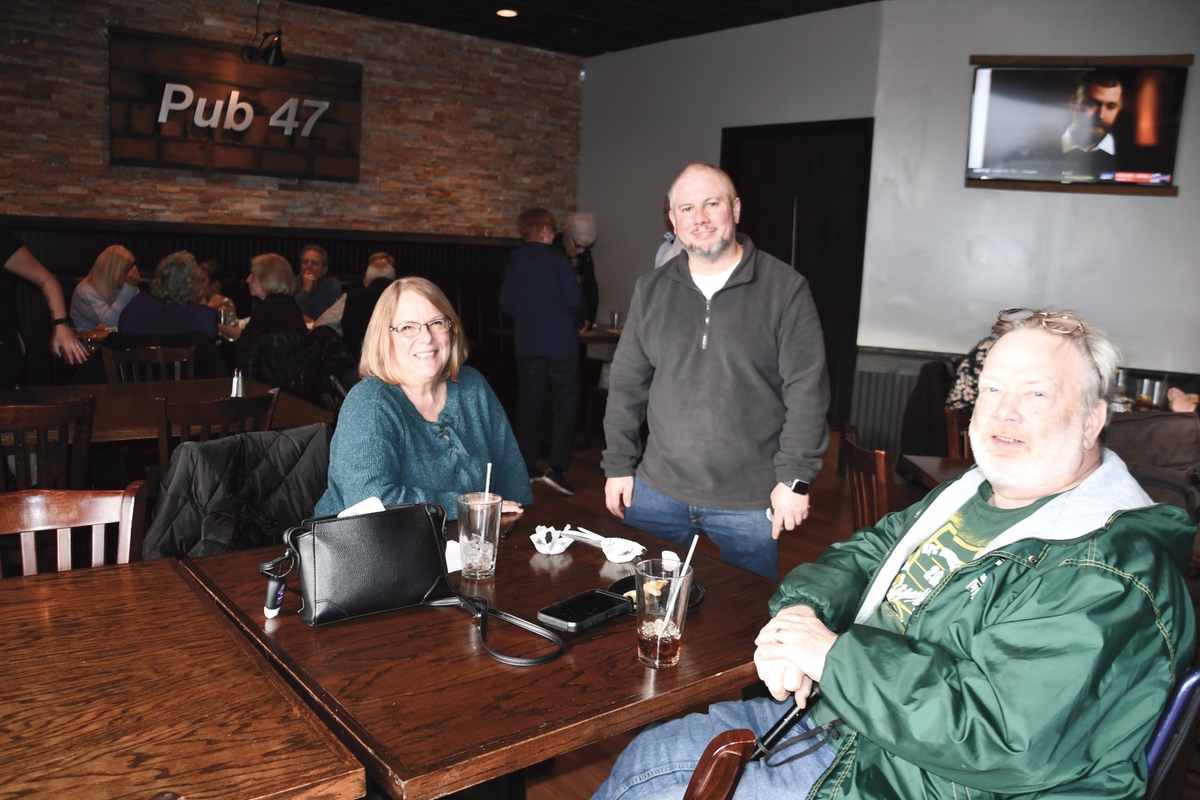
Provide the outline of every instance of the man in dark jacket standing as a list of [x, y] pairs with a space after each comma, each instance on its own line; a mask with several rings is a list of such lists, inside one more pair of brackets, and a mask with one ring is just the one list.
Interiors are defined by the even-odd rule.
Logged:
[[[579, 349], [578, 334], [584, 323], [584, 300], [567, 258], [562, 251], [552, 245], [555, 235], [555, 218], [549, 210], [536, 208], [522, 212], [518, 220], [518, 229], [525, 243], [512, 254], [506, 268], [500, 294], [501, 311], [515, 320], [515, 348], [519, 385], [519, 394], [515, 432], [531, 481], [541, 481], [558, 492], [569, 495], [575, 492], [563, 475], [569, 465], [579, 392]], [[552, 415], [549, 466], [544, 472], [537, 468], [538, 433], [547, 381], [552, 390]]]
[[[603, 459], [607, 509], [630, 525], [686, 546], [701, 529], [718, 545], [725, 561], [776, 580], [777, 540], [783, 530], [793, 531], [809, 513], [808, 489], [821, 467], [828, 440], [829, 391], [821, 326], [807, 282], [792, 267], [757, 249], [748, 237], [735, 233], [741, 205], [728, 174], [709, 164], [691, 164], [676, 178], [669, 193], [671, 220], [685, 251], [638, 280], [612, 366], [604, 426], [607, 446]], [[643, 455], [640, 432], [644, 420], [651, 433]]]
[[822, 695], [789, 735], [817, 732], [808, 755], [791, 748], [748, 766], [736, 796], [851, 800], [1001, 798], [1141, 798], [1146, 792], [1145, 747], [1173, 686], [1190, 664], [1196, 641], [1194, 610], [1183, 576], [1197, 526], [1180, 507], [1153, 504], [1116, 455], [1100, 443], [1120, 355], [1104, 335], [1069, 312], [1022, 311], [992, 347], [984, 364], [969, 432], [978, 466], [905, 511], [888, 515], [787, 576], [769, 605], [773, 617], [755, 638], [757, 671], [774, 698], [716, 704], [705, 714], [647, 729], [620, 758], [597, 798], [666, 796], [686, 783], [703, 748], [717, 732], [744, 727], [760, 734], [794, 704], [805, 706], [817, 681]]

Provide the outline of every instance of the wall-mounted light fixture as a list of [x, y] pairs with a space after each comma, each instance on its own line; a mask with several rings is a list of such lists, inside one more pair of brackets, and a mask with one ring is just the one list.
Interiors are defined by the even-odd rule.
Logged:
[[282, 52], [281, 38], [282, 30], [278, 29], [263, 34], [261, 40], [257, 43], [243, 48], [241, 55], [243, 62], [250, 63], [263, 62], [269, 66], [282, 66], [287, 62]]

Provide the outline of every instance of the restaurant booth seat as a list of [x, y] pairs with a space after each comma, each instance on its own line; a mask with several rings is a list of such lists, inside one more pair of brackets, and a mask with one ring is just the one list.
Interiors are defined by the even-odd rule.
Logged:
[[163, 479], [152, 523], [144, 540], [143, 555], [146, 560], [167, 557], [199, 557], [281, 542], [283, 531], [310, 516], [326, 487], [332, 429], [323, 422], [298, 428], [239, 434], [212, 441], [183, 443], [175, 450]]

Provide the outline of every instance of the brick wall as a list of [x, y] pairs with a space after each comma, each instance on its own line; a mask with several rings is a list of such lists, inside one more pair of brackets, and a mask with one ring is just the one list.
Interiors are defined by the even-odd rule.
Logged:
[[579, 145], [582, 61], [578, 58], [275, 0], [261, 4], [261, 30], [283, 27], [284, 52], [364, 64], [360, 183], [350, 184], [108, 165], [108, 24], [245, 45], [254, 33], [254, 3], [243, 0], [193, 0], [187, 3], [146, 0], [9, 0], [0, 20], [0, 215], [345, 229], [478, 236], [513, 236], [520, 209], [544, 205], [562, 216], [574, 207]]

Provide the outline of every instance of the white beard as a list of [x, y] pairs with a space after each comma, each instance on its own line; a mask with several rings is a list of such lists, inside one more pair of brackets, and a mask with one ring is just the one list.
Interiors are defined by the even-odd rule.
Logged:
[[986, 447], [988, 435], [979, 435], [973, 423], [969, 432], [973, 455], [981, 473], [991, 484], [996, 494], [1014, 497], [1045, 496], [1072, 482], [1080, 470], [1085, 458], [1084, 437], [1084, 419], [1079, 415], [1073, 415], [1071, 420], [1049, 439], [1035, 443], [1028, 452], [1020, 456], [1004, 456], [995, 454]]

